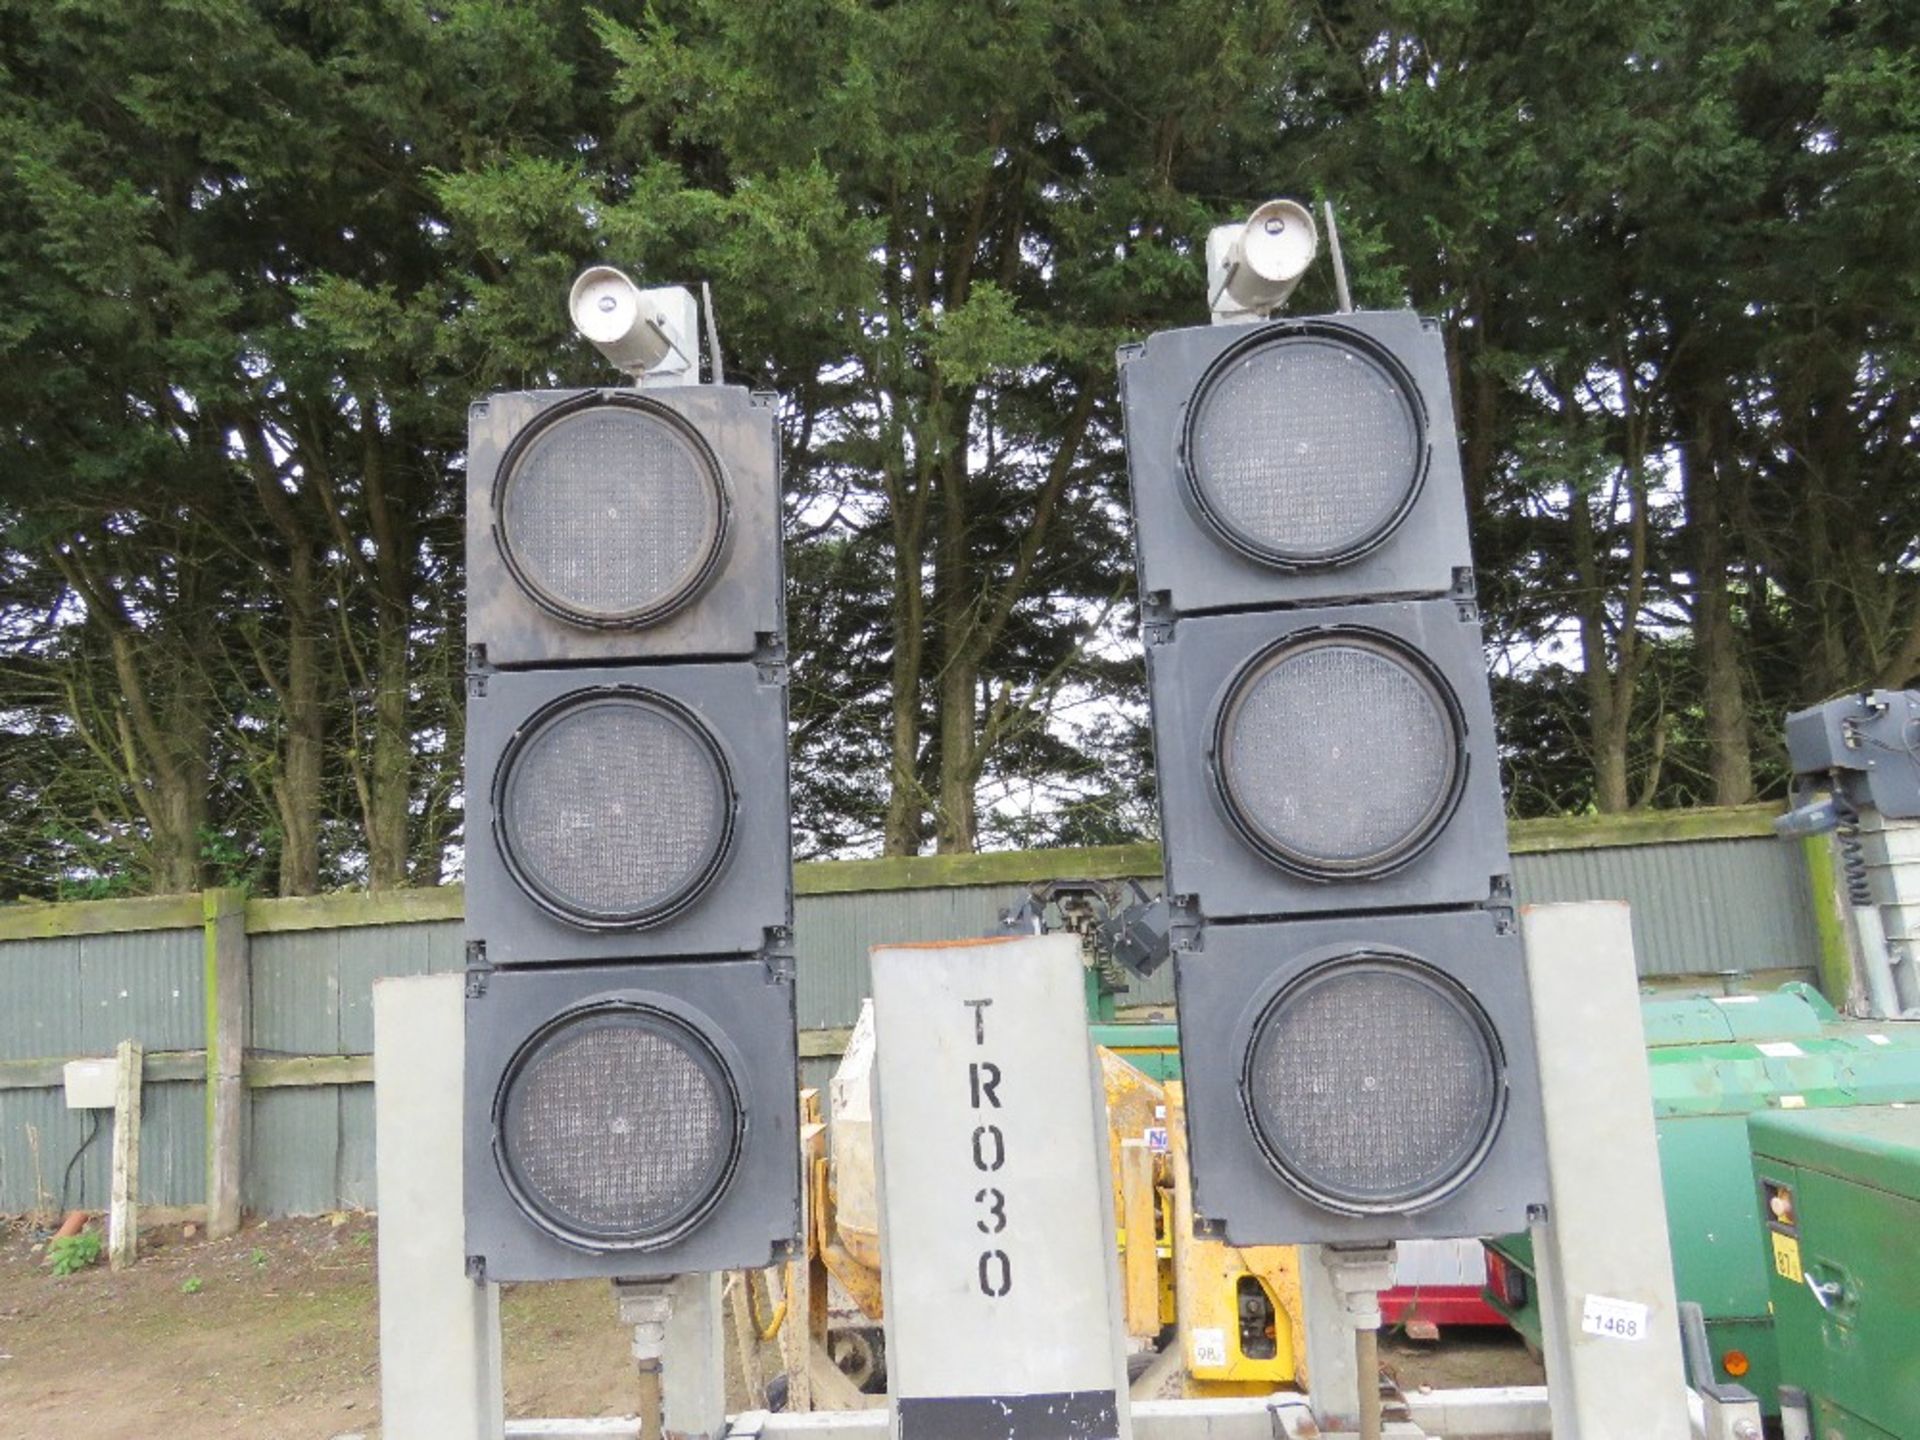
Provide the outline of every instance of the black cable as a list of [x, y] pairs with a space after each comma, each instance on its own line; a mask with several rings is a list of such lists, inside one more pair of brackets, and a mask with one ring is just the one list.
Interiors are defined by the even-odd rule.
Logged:
[[[91, 1108], [88, 1112], [90, 1124], [89, 1130], [70, 1160], [63, 1175], [61, 1194], [61, 1210], [63, 1217], [73, 1208], [68, 1203], [68, 1194], [74, 1170], [87, 1150], [97, 1137], [101, 1128], [101, 1110]], [[80, 1200], [84, 1205], [85, 1195], [85, 1172], [81, 1171]]]
[[1832, 779], [1833, 806], [1837, 817], [1836, 834], [1840, 847], [1843, 868], [1850, 904], [1857, 909], [1874, 904], [1863, 845], [1860, 839], [1860, 814], [1845, 792], [1843, 777], [1836, 774]]

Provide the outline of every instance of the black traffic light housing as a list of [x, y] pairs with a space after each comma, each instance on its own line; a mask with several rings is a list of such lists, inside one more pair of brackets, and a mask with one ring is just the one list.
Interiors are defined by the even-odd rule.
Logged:
[[1546, 1193], [1543, 1134], [1525, 969], [1515, 925], [1497, 746], [1479, 624], [1447, 365], [1439, 328], [1409, 312], [1374, 312], [1175, 330], [1122, 350], [1120, 359], [1197, 1224], [1239, 1245], [1499, 1234], [1520, 1227]]
[[[1133, 497], [1138, 578], [1148, 623], [1167, 616], [1322, 602], [1334, 596], [1418, 597], [1471, 591], [1467, 526], [1443, 342], [1412, 312], [1365, 312], [1317, 319], [1199, 327], [1155, 334], [1143, 346], [1122, 353], [1121, 383]], [[1335, 467], [1315, 466], [1285, 428], [1291, 422], [1345, 421], [1333, 408], [1354, 401], [1364, 406], [1393, 442]], [[1235, 466], [1229, 452], [1234, 439], [1293, 465]], [[1238, 417], [1231, 402], [1251, 397], [1250, 385], [1264, 385], [1270, 401]], [[1362, 478], [1363, 501], [1342, 502], [1341, 483]], [[1292, 494], [1297, 512], [1273, 496]]]
[[468, 646], [475, 663], [495, 668], [677, 658], [747, 657], [785, 641], [776, 409], [772, 397], [732, 386], [682, 385], [644, 390], [604, 389], [499, 393], [470, 407], [467, 473]]
[[800, 1232], [784, 609], [777, 437], [773, 400], [732, 386], [688, 384], [493, 395], [469, 411], [465, 1215], [469, 1271], [491, 1280], [645, 1277], [764, 1266], [784, 1256]]
[[1542, 1122], [1521, 942], [1509, 922], [1486, 908], [1438, 914], [1369, 916], [1208, 927], [1202, 952], [1183, 958], [1175, 977], [1181, 1034], [1213, 1039], [1181, 1051], [1197, 1230], [1236, 1245], [1434, 1238], [1509, 1233], [1526, 1229], [1529, 1205], [1544, 1199], [1539, 1150]]
[[710, 1270], [763, 1268], [784, 1258], [800, 1227], [792, 958], [755, 956], [626, 966], [501, 970], [470, 979], [466, 1026], [469, 1090], [465, 1121], [467, 1248], [481, 1279], [504, 1281], [600, 1276], [654, 1278]]
[[473, 680], [468, 703], [467, 932], [491, 965], [641, 960], [661, 956], [755, 952], [792, 924], [784, 668], [735, 662], [504, 671]]
[[1147, 646], [1156, 733], [1180, 740], [1156, 746], [1167, 890], [1200, 919], [1280, 917], [1368, 908], [1510, 901], [1509, 863], [1497, 775], [1498, 759], [1478, 621], [1470, 604], [1448, 599], [1183, 617]]

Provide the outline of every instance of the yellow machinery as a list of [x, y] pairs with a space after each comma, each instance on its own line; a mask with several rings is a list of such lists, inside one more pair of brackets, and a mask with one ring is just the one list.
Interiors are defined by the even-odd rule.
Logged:
[[[1177, 1340], [1183, 1351], [1179, 1396], [1252, 1395], [1305, 1384], [1301, 1295], [1297, 1250], [1290, 1246], [1240, 1248], [1193, 1237], [1180, 1082], [1157, 1082], [1104, 1046], [1098, 1048], [1105, 1086], [1127, 1333], [1139, 1342]], [[814, 1271], [810, 1323], [814, 1338], [857, 1385], [873, 1382], [881, 1370], [882, 1291], [867, 1076], [871, 1060], [871, 1028], [864, 1015], [832, 1084], [833, 1127], [830, 1143], [817, 1123], [807, 1126], [808, 1248]], [[831, 1320], [825, 1302], [831, 1275], [859, 1314]], [[818, 1100], [809, 1091], [810, 1120], [818, 1121]]]

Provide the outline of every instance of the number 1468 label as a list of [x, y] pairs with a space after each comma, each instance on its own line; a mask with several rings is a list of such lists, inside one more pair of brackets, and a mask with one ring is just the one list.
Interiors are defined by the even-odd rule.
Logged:
[[1631, 1341], [1645, 1338], [1649, 1333], [1649, 1307], [1643, 1303], [1590, 1294], [1584, 1300], [1581, 1328], [1586, 1333], [1605, 1338]]

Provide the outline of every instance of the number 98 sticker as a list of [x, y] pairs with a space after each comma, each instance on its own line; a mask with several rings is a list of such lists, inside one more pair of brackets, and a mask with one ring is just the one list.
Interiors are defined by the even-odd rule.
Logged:
[[1586, 1333], [1608, 1339], [1635, 1341], [1646, 1338], [1650, 1330], [1648, 1306], [1642, 1303], [1591, 1294], [1585, 1297], [1580, 1328]]
[[1191, 1342], [1191, 1364], [1197, 1368], [1222, 1368], [1228, 1363], [1225, 1329], [1201, 1327], [1193, 1331]]

